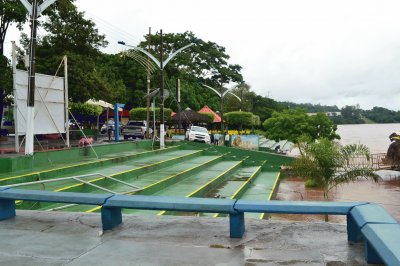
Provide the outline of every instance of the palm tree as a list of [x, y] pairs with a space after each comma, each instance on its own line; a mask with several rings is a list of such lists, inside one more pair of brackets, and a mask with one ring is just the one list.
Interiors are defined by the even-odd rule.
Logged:
[[324, 194], [324, 199], [328, 199], [331, 190], [341, 184], [356, 181], [359, 177], [370, 178], [377, 182], [378, 178], [378, 175], [374, 173], [373, 169], [367, 166], [352, 162], [353, 157], [362, 158], [369, 162], [370, 158], [369, 148], [364, 145], [350, 145], [342, 146], [338, 143], [327, 139], [320, 139], [313, 143], [303, 145], [304, 153], [292, 163], [294, 173], [299, 176], [307, 179], [306, 186], [313, 186], [321, 188]]

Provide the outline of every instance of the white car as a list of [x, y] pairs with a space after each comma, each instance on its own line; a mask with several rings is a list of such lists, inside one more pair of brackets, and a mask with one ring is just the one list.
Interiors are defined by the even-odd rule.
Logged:
[[203, 127], [196, 126], [192, 126], [188, 132], [187, 135], [187, 139], [190, 141], [195, 141], [204, 142], [208, 144], [212, 143], [211, 142], [210, 136], [207, 129]]

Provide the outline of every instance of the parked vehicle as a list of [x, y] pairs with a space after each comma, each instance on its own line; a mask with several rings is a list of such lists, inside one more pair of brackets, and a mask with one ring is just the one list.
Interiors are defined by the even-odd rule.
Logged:
[[[123, 134], [125, 140], [129, 139], [130, 138], [139, 138], [143, 139], [145, 138], [146, 130], [146, 121], [129, 121], [122, 129], [122, 136]], [[152, 129], [150, 129], [150, 134], [152, 134]]]
[[189, 141], [195, 141], [204, 142], [208, 144], [212, 143], [211, 142], [211, 139], [207, 129], [203, 127], [196, 126], [192, 126], [187, 133], [187, 137]]
[[1, 129], [2, 133], [2, 134], [7, 135], [16, 133], [15, 132], [15, 128], [14, 121], [2, 121]]

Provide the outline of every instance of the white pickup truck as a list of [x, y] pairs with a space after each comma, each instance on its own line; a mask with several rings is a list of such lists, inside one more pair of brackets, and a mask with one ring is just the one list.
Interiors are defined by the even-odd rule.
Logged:
[[[146, 121], [129, 121], [122, 129], [122, 133], [125, 140], [132, 138], [134, 139], [139, 138], [143, 139], [145, 138], [146, 130]], [[150, 128], [150, 133], [151, 135], [152, 131]]]
[[210, 136], [207, 129], [203, 127], [195, 126], [193, 126], [188, 130], [187, 135], [187, 139], [190, 141], [195, 141], [204, 142], [208, 144], [210, 144], [211, 143]]

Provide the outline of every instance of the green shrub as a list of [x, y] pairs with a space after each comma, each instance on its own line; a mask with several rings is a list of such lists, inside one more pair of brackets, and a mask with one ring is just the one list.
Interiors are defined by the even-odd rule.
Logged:
[[248, 128], [252, 126], [253, 124], [253, 117], [254, 115], [252, 113], [248, 112], [234, 111], [236, 112], [231, 112], [224, 114], [224, 120], [228, 125], [242, 127], [246, 127]]
[[71, 112], [74, 114], [75, 114], [88, 117], [96, 117], [102, 114], [102, 107], [96, 105], [85, 103], [70, 103]]
[[307, 179], [309, 180], [306, 180], [304, 184], [305, 186], [305, 187], [309, 188], [313, 188], [318, 187], [318, 185], [316, 181], [312, 179]]
[[[147, 118], [147, 108], [134, 108], [129, 111], [131, 121], [132, 120], [138, 120], [136, 121], [142, 120], [146, 120]], [[172, 110], [168, 108], [164, 108], [164, 118], [166, 121], [170, 121], [171, 120], [171, 116]], [[155, 108], [155, 110], [156, 120], [159, 121], [160, 119], [160, 108]], [[153, 117], [153, 112], [150, 107], [150, 118], [152, 121]]]

